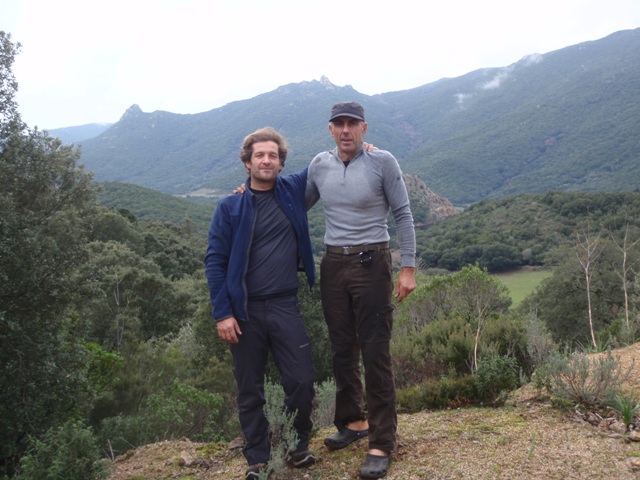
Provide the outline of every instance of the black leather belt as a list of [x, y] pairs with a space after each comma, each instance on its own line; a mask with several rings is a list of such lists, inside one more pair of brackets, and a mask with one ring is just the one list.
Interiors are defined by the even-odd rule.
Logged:
[[366, 252], [379, 251], [385, 250], [389, 248], [389, 242], [382, 242], [382, 243], [354, 246], [331, 246], [327, 245], [325, 250], [329, 253], [335, 253], [345, 255], [349, 255], [358, 254], [362, 252]]

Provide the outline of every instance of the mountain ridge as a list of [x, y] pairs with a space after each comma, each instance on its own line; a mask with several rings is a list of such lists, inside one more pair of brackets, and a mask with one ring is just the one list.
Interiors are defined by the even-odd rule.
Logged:
[[284, 85], [250, 99], [236, 101], [210, 111], [193, 114], [176, 114], [160, 111], [146, 113], [130, 107], [120, 120], [96, 137], [81, 142], [81, 160], [97, 179], [132, 183], [172, 194], [187, 194], [204, 188], [220, 195], [244, 180], [244, 172], [237, 153], [245, 134], [268, 124], [282, 132], [291, 144], [286, 171], [296, 171], [305, 167], [317, 152], [334, 148], [326, 127], [330, 104], [347, 99], [363, 103], [369, 127], [365, 140], [393, 153], [405, 172], [421, 177], [431, 190], [459, 205], [521, 193], [541, 193], [551, 190], [576, 191], [609, 191], [634, 190], [640, 183], [640, 169], [635, 168], [640, 157], [640, 29], [619, 31], [606, 37], [542, 54], [531, 54], [508, 66], [478, 69], [456, 78], [446, 78], [412, 89], [368, 96], [349, 86], [334, 86], [327, 78]]

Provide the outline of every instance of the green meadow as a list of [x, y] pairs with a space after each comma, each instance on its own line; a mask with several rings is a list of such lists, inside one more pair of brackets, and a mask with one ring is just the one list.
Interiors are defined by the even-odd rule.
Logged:
[[538, 269], [523, 268], [513, 271], [497, 274], [496, 275], [510, 291], [512, 302], [512, 308], [518, 306], [526, 296], [533, 292], [543, 279], [551, 276], [552, 272], [550, 269]]

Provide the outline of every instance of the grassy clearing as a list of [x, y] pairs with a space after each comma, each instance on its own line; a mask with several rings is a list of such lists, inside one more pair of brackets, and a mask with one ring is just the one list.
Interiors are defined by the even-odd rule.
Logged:
[[552, 272], [550, 269], [538, 269], [523, 268], [513, 271], [497, 274], [496, 275], [510, 291], [512, 302], [512, 307], [517, 307], [527, 295], [533, 292], [543, 279], [551, 276]]

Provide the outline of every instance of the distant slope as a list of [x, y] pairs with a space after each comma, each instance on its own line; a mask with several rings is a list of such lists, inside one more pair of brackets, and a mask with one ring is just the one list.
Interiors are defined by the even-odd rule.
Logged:
[[182, 198], [172, 196], [156, 191], [135, 185], [116, 182], [104, 182], [99, 184], [100, 191], [98, 195], [99, 204], [106, 207], [123, 208], [129, 210], [139, 219], [148, 220], [169, 221], [181, 226], [187, 218], [195, 224], [199, 233], [205, 234], [207, 230], [213, 214], [214, 209], [213, 205], [203, 205], [194, 203]]
[[[146, 220], [169, 221], [179, 226], [187, 219], [193, 223], [200, 234], [206, 234], [215, 208], [216, 200], [197, 198], [185, 199], [136, 185], [117, 182], [103, 182], [99, 184], [98, 202], [101, 206], [127, 209], [139, 219]], [[417, 177], [405, 175], [412, 206], [413, 215], [418, 228], [426, 228], [449, 216], [458, 213], [448, 200], [435, 194]], [[324, 251], [324, 217], [321, 205], [317, 205], [309, 213], [310, 230], [315, 251], [319, 254]], [[225, 195], [232, 194], [229, 190]]]
[[48, 130], [49, 135], [59, 138], [64, 144], [79, 143], [99, 135], [109, 128], [113, 124], [94, 123], [83, 125], [60, 128]]
[[541, 193], [551, 190], [576, 191], [629, 191], [640, 184], [640, 28], [615, 33], [603, 39], [572, 46], [542, 55], [531, 55], [507, 67], [481, 69], [453, 79], [443, 79], [414, 89], [371, 96], [360, 94], [350, 86], [336, 87], [327, 79], [286, 85], [270, 92], [203, 113], [183, 115], [159, 111], [145, 114], [134, 104], [117, 123], [95, 138], [84, 140], [81, 160], [99, 181], [112, 180], [141, 185], [168, 193], [183, 194], [206, 188], [221, 195], [244, 180], [244, 171], [237, 156], [243, 137], [257, 128], [270, 125], [284, 133], [291, 146], [285, 173], [304, 168], [316, 153], [335, 146], [327, 131], [328, 111], [333, 103], [351, 98], [364, 104], [369, 128], [365, 140], [394, 153], [405, 172], [420, 176], [431, 190], [459, 205], [470, 204], [485, 198], [496, 198], [519, 193]]

